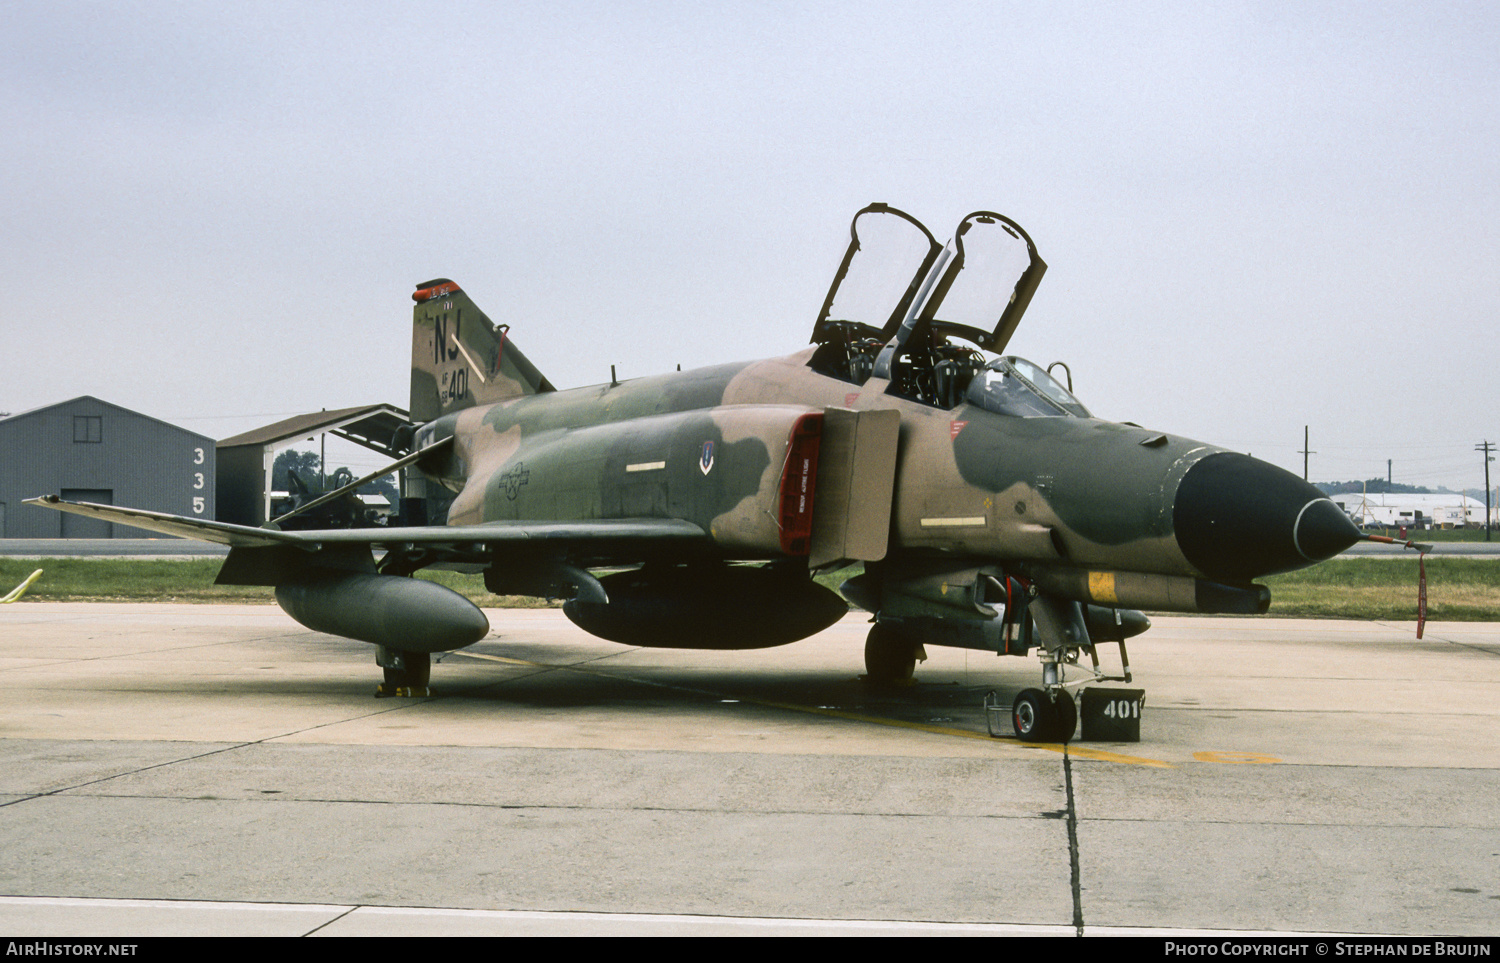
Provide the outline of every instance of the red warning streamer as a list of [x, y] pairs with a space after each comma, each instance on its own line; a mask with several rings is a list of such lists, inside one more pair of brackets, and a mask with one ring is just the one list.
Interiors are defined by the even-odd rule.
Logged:
[[1425, 626], [1427, 605], [1427, 582], [1425, 570], [1425, 554], [1432, 549], [1431, 544], [1393, 538], [1370, 534], [1366, 534], [1361, 537], [1365, 540], [1387, 544], [1401, 545], [1419, 551], [1419, 580], [1417, 638], [1422, 639]]

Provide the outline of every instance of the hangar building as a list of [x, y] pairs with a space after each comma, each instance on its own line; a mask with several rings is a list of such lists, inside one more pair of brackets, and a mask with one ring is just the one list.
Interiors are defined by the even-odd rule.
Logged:
[[272, 473], [276, 452], [303, 437], [327, 432], [379, 453], [393, 461], [405, 453], [394, 440], [399, 429], [414, 427], [405, 411], [390, 405], [379, 404], [317, 412], [299, 416], [218, 441], [218, 461], [222, 468], [218, 477], [218, 520], [257, 527], [274, 517]]
[[215, 443], [212, 439], [90, 396], [84, 396], [0, 419], [0, 538], [57, 538], [162, 537], [146, 530], [21, 504], [23, 499], [55, 493], [66, 499], [128, 506], [205, 519], [215, 519]]
[[1334, 502], [1362, 527], [1409, 527], [1417, 529], [1479, 527], [1483, 526], [1485, 517], [1485, 502], [1457, 493], [1413, 494], [1409, 493], [1349, 493], [1329, 496]]

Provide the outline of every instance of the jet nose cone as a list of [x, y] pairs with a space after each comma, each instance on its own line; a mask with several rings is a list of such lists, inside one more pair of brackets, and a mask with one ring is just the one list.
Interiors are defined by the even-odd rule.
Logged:
[[1308, 503], [1301, 512], [1294, 528], [1294, 540], [1301, 555], [1311, 563], [1331, 558], [1348, 548], [1361, 538], [1360, 532], [1352, 520], [1333, 502], [1320, 495], [1319, 499]]
[[1336, 555], [1359, 539], [1358, 529], [1342, 511], [1315, 488], [1289, 472], [1239, 453], [1222, 452], [1207, 456], [1188, 470], [1178, 487], [1173, 510], [1177, 541], [1188, 561], [1213, 580], [1242, 584], [1261, 576], [1300, 568]]

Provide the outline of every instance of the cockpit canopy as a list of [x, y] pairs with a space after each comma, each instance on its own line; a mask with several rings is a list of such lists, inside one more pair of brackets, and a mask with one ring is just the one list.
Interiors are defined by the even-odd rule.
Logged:
[[1014, 221], [993, 212], [979, 211], [964, 217], [947, 246], [940, 246], [930, 231], [912, 216], [880, 202], [858, 211], [851, 225], [851, 241], [818, 317], [812, 341], [824, 344], [833, 326], [853, 326], [862, 335], [888, 341], [902, 330], [938, 325], [992, 352], [999, 353], [1014, 331], [1046, 269], [1027, 233]]
[[889, 393], [947, 409], [965, 401], [1001, 413], [1022, 416], [1089, 415], [1071, 394], [1036, 365], [1016, 357], [990, 359], [984, 352], [1000, 352], [1010, 340], [1046, 269], [1027, 233], [1014, 222], [994, 212], [978, 211], [963, 218], [948, 245], [942, 247], [922, 224], [906, 213], [877, 202], [859, 212], [851, 225], [851, 241], [815, 325], [812, 341], [820, 346], [809, 364], [823, 374], [859, 385], [876, 376], [890, 381]]

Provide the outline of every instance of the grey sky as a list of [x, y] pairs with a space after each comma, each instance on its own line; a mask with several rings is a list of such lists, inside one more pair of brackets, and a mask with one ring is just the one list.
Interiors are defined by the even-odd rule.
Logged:
[[1397, 481], [1459, 487], [1483, 484], [1477, 442], [1500, 435], [1495, 367], [1500, 240], [1500, 8], [1487, 4], [1017, 4], [995, 3], [81, 4], [9, 3], [0, 14], [0, 104], [6, 351], [0, 410], [20, 411], [87, 392], [219, 438], [303, 410], [406, 399], [412, 287], [433, 276], [457, 279], [560, 388], [688, 366], [784, 354], [803, 346], [858, 207], [878, 199], [911, 211], [943, 239], [969, 210], [997, 209], [1025, 225], [1051, 269], [1009, 349], [1040, 362], [1069, 361], [1079, 395], [1095, 412], [1247, 451], [1301, 472], [1302, 424], [1311, 424], [1314, 480], [1382, 476], [1391, 457]]

